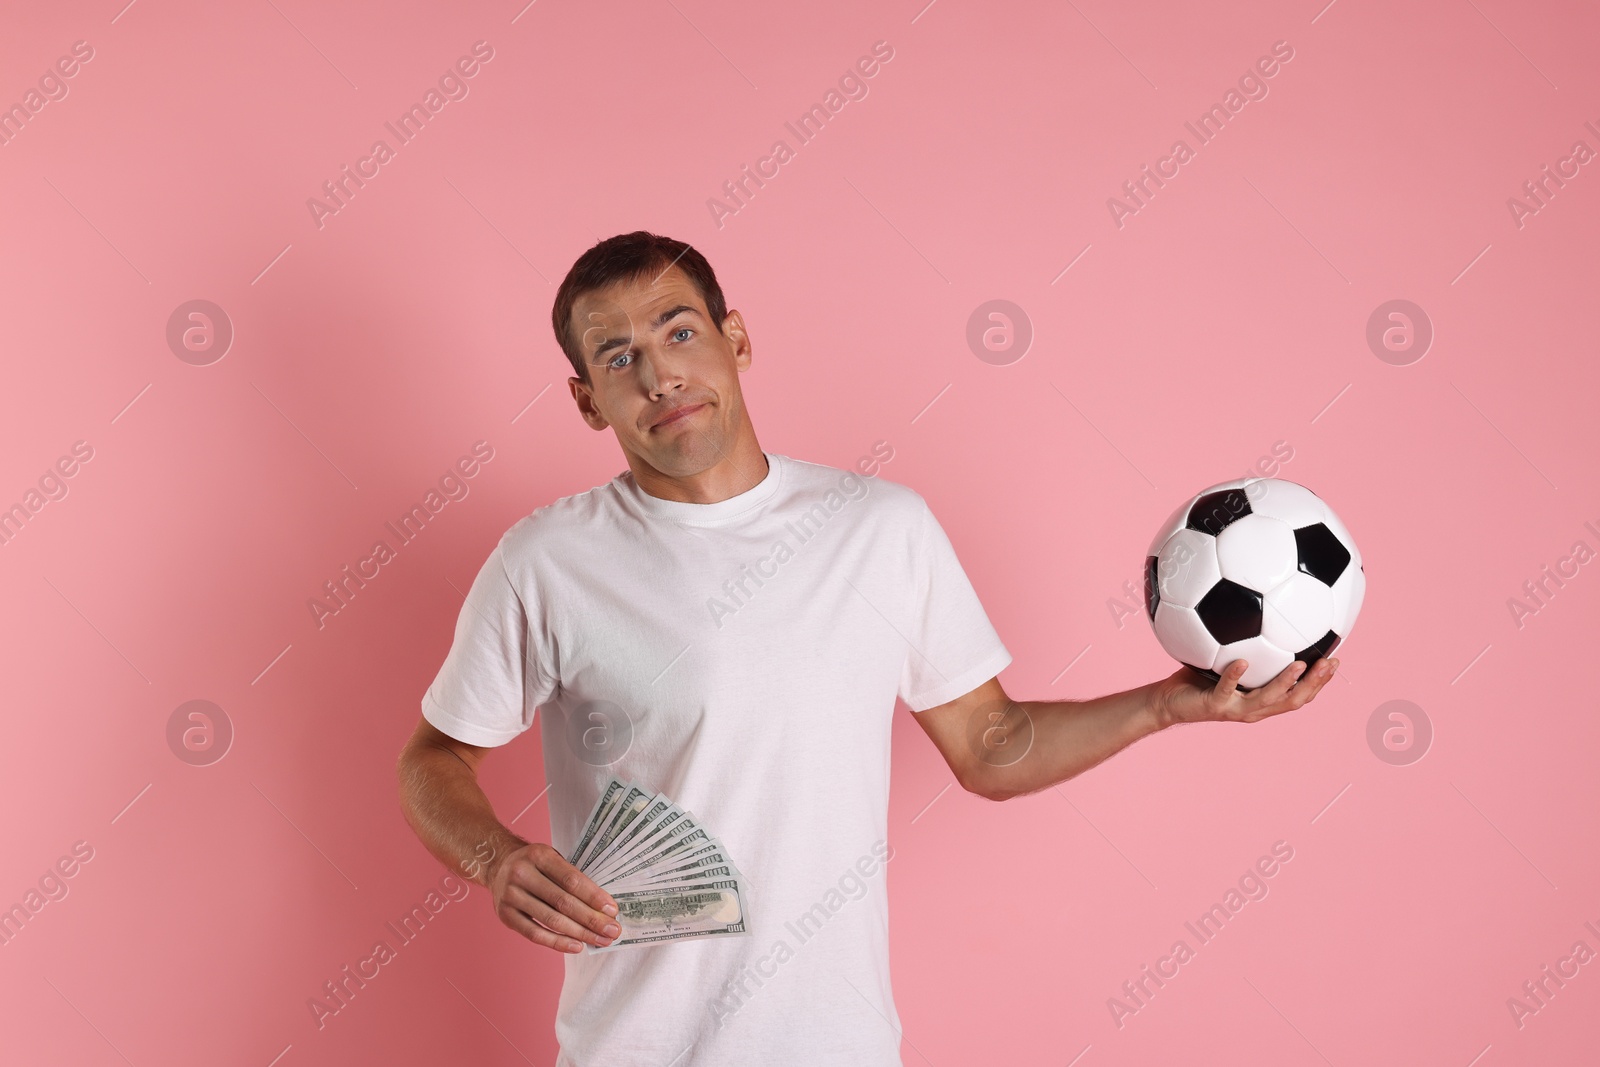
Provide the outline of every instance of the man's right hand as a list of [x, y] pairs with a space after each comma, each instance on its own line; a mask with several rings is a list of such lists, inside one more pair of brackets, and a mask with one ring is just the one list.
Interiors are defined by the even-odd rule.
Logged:
[[617, 909], [614, 900], [549, 844], [535, 841], [501, 854], [494, 860], [486, 878], [494, 909], [502, 922], [534, 943], [565, 952], [581, 952], [585, 943], [600, 946], [608, 945], [622, 932], [615, 920]]

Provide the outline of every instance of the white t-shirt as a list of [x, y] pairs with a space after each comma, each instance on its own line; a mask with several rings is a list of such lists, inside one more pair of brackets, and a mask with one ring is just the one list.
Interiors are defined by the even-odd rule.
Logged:
[[508, 529], [479, 572], [457, 621], [452, 648], [421, 703], [425, 719], [453, 738], [482, 747], [504, 745], [532, 725], [539, 707], [553, 847], [569, 855], [603, 785], [613, 774], [668, 796], [723, 842], [744, 876], [751, 933], [565, 955], [565, 978], [555, 1021], [560, 1067], [897, 1066], [900, 1027], [890, 984], [886, 879], [891, 722], [897, 694], [915, 712], [950, 701], [997, 675], [1011, 660], [923, 497], [900, 484], [769, 453], [767, 476], [747, 492], [707, 505], [649, 496], [626, 470], [608, 483], [539, 508]]

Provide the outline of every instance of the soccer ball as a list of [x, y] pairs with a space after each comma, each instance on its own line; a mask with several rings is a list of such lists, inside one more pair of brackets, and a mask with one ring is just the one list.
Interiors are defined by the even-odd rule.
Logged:
[[1243, 658], [1249, 663], [1237, 686], [1245, 692], [1267, 683], [1296, 659], [1311, 667], [1348, 637], [1364, 598], [1365, 576], [1360, 552], [1343, 523], [1321, 499], [1302, 485], [1281, 479], [1250, 478], [1213, 485], [1176, 510], [1158, 532], [1146, 553], [1144, 605], [1159, 643], [1171, 656], [1214, 681], [1231, 661]]

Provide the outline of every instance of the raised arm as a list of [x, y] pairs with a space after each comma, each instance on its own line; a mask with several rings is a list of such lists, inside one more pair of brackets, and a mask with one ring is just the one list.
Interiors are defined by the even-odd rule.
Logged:
[[1083, 773], [1144, 736], [1178, 723], [1209, 721], [1252, 722], [1301, 707], [1312, 699], [1333, 674], [1339, 660], [1323, 658], [1302, 678], [1305, 664], [1297, 660], [1267, 684], [1244, 695], [1236, 687], [1247, 666], [1246, 660], [1234, 660], [1215, 685], [1185, 666], [1166, 679], [1120, 693], [1084, 701], [1013, 701], [994, 678], [954, 701], [913, 714], [950, 766], [962, 788], [991, 800], [1002, 800], [1035, 792]]
[[615, 901], [547, 843], [526, 841], [499, 821], [477, 779], [477, 770], [488, 749], [454, 740], [423, 718], [399, 757], [397, 767], [402, 813], [426, 848], [446, 866], [489, 890], [494, 911], [503, 923], [537, 944], [569, 953], [583, 951], [581, 941], [595, 945], [609, 944], [620, 932]]

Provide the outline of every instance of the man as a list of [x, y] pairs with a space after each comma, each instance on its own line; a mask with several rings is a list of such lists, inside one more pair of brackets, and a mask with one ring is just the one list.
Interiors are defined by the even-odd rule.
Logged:
[[[1143, 736], [1178, 722], [1257, 720], [1305, 705], [1330, 678], [1337, 660], [1295, 665], [1248, 695], [1236, 690], [1246, 664], [1236, 660], [1214, 686], [1187, 668], [1137, 689], [1088, 701], [1011, 701], [995, 676], [1011, 662], [937, 522], [917, 492], [874, 476], [885, 446], [850, 472], [762, 451], [737, 377], [751, 366], [752, 342], [738, 310], [728, 310], [712, 269], [693, 247], [642, 231], [605, 240], [581, 255], [557, 291], [551, 324], [575, 372], [568, 386], [586, 424], [613, 431], [629, 468], [607, 484], [542, 506], [507, 530], [479, 572], [461, 612], [448, 656], [422, 701], [423, 719], [399, 760], [403, 811], [430, 852], [488, 888], [498, 918], [533, 943], [567, 953], [555, 1028], [566, 1067], [898, 1064], [899, 1027], [888, 971], [886, 863], [891, 720], [895, 697], [903, 698], [966, 790], [999, 801], [1075, 777]], [[668, 795], [720, 838], [747, 882], [749, 933], [595, 952], [618, 936], [615, 900], [566, 861], [603, 784], [615, 775]], [[529, 842], [500, 823], [475, 778], [484, 754], [531, 727], [539, 708], [552, 840]], [[615, 743], [598, 757], [583, 739], [592, 722]]]

